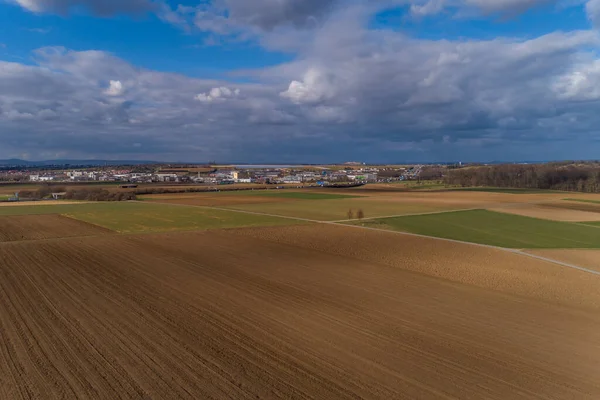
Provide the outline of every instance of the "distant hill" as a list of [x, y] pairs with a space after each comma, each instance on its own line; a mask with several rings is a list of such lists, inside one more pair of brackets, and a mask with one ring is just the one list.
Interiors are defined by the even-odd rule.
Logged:
[[138, 160], [85, 160], [63, 159], [52, 160], [34, 161], [30, 161], [18, 159], [8, 159], [6, 160], [0, 160], [0, 166], [21, 166], [19, 167], [28, 166], [32, 167], [55, 166], [63, 166], [67, 165], [88, 166], [115, 165], [131, 165], [154, 164], [160, 164], [156, 161]]

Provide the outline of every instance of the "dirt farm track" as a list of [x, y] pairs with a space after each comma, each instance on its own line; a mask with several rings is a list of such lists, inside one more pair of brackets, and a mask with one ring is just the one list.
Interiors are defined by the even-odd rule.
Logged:
[[328, 225], [296, 226], [140, 235], [114, 235], [98, 230], [70, 238], [52, 237], [52, 232], [28, 240], [0, 242], [0, 399], [211, 399], [351, 399], [599, 399], [600, 389], [600, 277], [499, 250], [414, 237]]

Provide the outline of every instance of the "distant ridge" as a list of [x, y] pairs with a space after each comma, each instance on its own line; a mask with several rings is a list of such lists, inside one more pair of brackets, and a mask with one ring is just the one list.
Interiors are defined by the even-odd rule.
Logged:
[[0, 166], [8, 167], [13, 166], [17, 166], [21, 167], [26, 166], [34, 167], [53, 166], [63, 166], [67, 165], [88, 166], [115, 165], [130, 165], [153, 164], [159, 164], [159, 162], [142, 160], [85, 160], [65, 159], [34, 161], [30, 161], [18, 159], [9, 159], [5, 160], [0, 160]]

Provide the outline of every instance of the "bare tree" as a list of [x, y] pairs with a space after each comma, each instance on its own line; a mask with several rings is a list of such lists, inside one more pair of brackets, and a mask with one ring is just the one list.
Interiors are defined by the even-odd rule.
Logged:
[[364, 213], [362, 209], [359, 209], [357, 213], [357, 217], [360, 221], [361, 220], [364, 218]]
[[352, 209], [350, 209], [347, 213], [348, 219], [350, 220], [354, 219], [354, 213]]
[[444, 183], [448, 185], [457, 185], [465, 187], [480, 186], [510, 188], [573, 191], [595, 193], [600, 192], [600, 165], [596, 162], [563, 162], [559, 163], [535, 164], [509, 164], [489, 166], [482, 166], [449, 170], [444, 177]]

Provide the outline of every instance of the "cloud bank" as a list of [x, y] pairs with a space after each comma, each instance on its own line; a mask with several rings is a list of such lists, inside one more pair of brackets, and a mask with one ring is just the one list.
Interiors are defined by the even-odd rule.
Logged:
[[152, 0], [12, 0], [18, 5], [29, 11], [36, 13], [48, 13], [67, 14], [72, 10], [78, 8], [88, 10], [97, 15], [104, 16], [110, 16], [121, 13], [132, 14], [154, 11], [158, 10], [158, 3]]
[[[74, 51], [59, 47], [41, 48], [34, 53], [35, 66], [0, 61], [0, 142], [0, 158], [20, 155], [20, 149], [27, 148], [31, 158], [76, 157], [128, 157], [172, 160], [331, 161], [332, 154], [344, 154], [344, 158], [370, 161], [433, 160], [545, 159], [558, 158], [570, 151], [582, 158], [593, 157], [599, 139], [600, 61], [594, 49], [600, 44], [598, 31], [556, 32], [530, 39], [515, 38], [443, 40], [418, 39], [394, 30], [369, 29], [369, 19], [375, 12], [398, 2], [383, 0], [380, 7], [365, 6], [360, 0], [334, 12], [335, 2], [306, 2], [302, 9], [297, 1], [283, 1], [267, 10], [268, 0], [254, 0], [265, 8], [249, 8], [234, 0], [222, 0], [210, 6], [228, 9], [227, 17], [237, 25], [259, 30], [261, 43], [277, 47], [285, 43], [298, 50], [295, 60], [270, 68], [243, 72], [246, 83], [200, 79], [139, 68], [103, 51]], [[467, 0], [460, 5], [481, 8], [482, 12], [501, 12], [535, 6], [541, 1], [518, 2], [510, 0], [490, 2]], [[408, 7], [415, 4], [424, 7], [432, 2], [401, 3]], [[431, 10], [457, 3], [438, 2]], [[319, 22], [309, 26], [308, 19]]]

